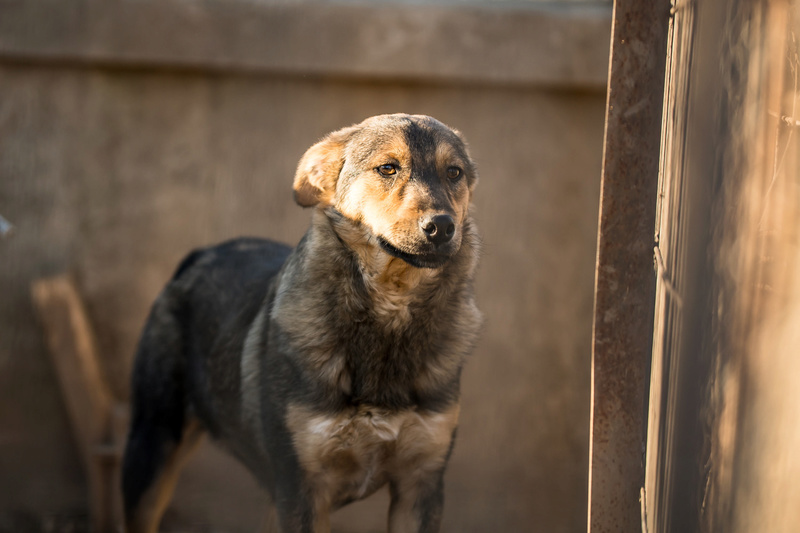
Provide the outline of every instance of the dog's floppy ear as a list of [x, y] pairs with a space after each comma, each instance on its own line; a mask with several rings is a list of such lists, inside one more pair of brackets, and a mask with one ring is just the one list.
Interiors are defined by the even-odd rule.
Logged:
[[329, 205], [333, 198], [338, 177], [344, 163], [344, 149], [347, 142], [358, 129], [355, 127], [349, 127], [331, 133], [323, 139], [309, 148], [301, 158], [297, 168], [293, 186], [295, 202], [304, 207], [311, 207], [319, 204]]

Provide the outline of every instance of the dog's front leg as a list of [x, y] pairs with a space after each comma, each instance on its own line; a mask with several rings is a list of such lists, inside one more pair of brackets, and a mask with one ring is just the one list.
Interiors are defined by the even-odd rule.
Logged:
[[315, 497], [314, 491], [308, 487], [297, 487], [300, 489], [289, 494], [285, 492], [279, 495], [275, 503], [281, 533], [330, 533], [330, 505], [325, 498]]
[[389, 515], [389, 533], [438, 533], [440, 529], [444, 499], [443, 486], [443, 477], [444, 471], [443, 469], [422, 479], [408, 480], [400, 480], [391, 483], [391, 503]]

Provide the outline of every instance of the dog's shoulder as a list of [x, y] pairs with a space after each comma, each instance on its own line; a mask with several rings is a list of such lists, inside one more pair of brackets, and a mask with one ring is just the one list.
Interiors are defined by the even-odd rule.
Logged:
[[229, 240], [213, 246], [199, 248], [192, 251], [181, 261], [172, 277], [172, 281], [184, 281], [189, 278], [215, 273], [230, 272], [238, 276], [260, 275], [267, 271], [274, 271], [280, 268], [291, 251], [291, 246], [272, 240], [250, 237], [243, 237]]
[[269, 289], [270, 285], [293, 248], [275, 241], [256, 238], [239, 238], [208, 247], [196, 249], [188, 254], [179, 265], [159, 300], [170, 308], [172, 313], [187, 327], [194, 323], [202, 329], [209, 324], [222, 324], [228, 321], [241, 322], [257, 311]]

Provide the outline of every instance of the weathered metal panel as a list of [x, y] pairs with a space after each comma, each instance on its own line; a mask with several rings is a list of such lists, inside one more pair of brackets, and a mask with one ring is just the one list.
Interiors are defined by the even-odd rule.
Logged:
[[654, 231], [665, 62], [670, 5], [667, 1], [645, 3], [632, 0], [620, 0], [614, 6], [599, 225], [593, 338], [589, 508], [589, 530], [593, 533], [638, 531], [641, 526], [639, 495], [644, 479], [644, 443], [647, 391], [652, 334], [655, 278], [653, 263]]

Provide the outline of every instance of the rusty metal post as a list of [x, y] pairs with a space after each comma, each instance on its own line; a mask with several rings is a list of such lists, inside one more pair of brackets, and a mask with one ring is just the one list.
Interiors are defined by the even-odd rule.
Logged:
[[616, 0], [614, 6], [600, 208], [594, 316], [588, 530], [592, 533], [620, 533], [641, 531], [640, 490], [644, 483], [644, 450], [655, 287], [653, 252], [662, 111], [670, 5], [669, 1], [643, 2], [636, 0]]

